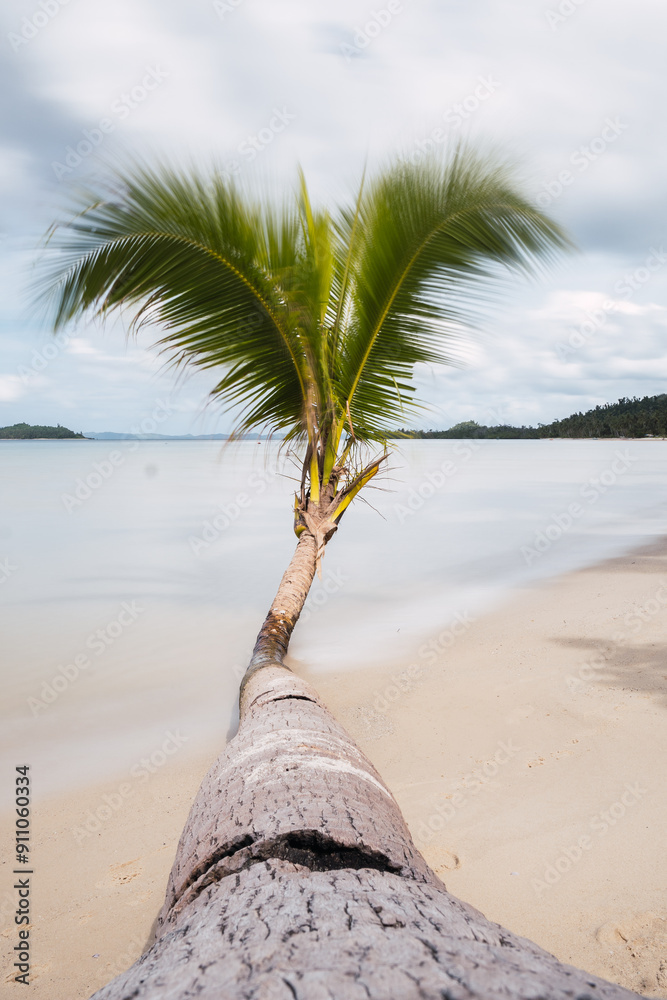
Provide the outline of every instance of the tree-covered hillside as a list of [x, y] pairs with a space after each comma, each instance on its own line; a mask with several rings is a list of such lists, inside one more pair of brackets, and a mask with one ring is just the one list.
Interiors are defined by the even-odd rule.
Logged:
[[388, 437], [441, 438], [489, 438], [502, 439], [525, 438], [529, 439], [546, 438], [591, 438], [667, 436], [667, 393], [656, 396], [630, 399], [622, 398], [616, 403], [599, 406], [584, 413], [577, 413], [547, 425], [514, 427], [509, 425], [487, 426], [471, 421], [462, 422], [447, 430], [441, 431], [421, 431], [399, 430], [391, 433]]
[[55, 427], [51, 426], [30, 425], [26, 423], [19, 423], [11, 426], [0, 428], [0, 439], [84, 439], [83, 434], [74, 432], [60, 425]]

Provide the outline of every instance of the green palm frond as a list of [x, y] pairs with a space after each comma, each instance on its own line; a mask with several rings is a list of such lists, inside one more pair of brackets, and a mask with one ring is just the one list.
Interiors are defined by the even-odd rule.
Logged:
[[[361, 221], [356, 249], [352, 316], [340, 353], [339, 379], [342, 393], [349, 401], [354, 420], [371, 436], [401, 418], [415, 391], [411, 376], [417, 363], [452, 363], [455, 339], [476, 323], [507, 269], [529, 272], [569, 245], [563, 231], [517, 191], [505, 169], [460, 148], [449, 162], [429, 161], [413, 166], [397, 165], [368, 185], [360, 207]], [[350, 234], [354, 216], [347, 215]]]
[[211, 396], [240, 412], [234, 433], [265, 429], [306, 444], [299, 510], [326, 495], [340, 512], [376, 473], [382, 459], [350, 472], [347, 456], [368, 442], [384, 442], [385, 432], [415, 404], [414, 369], [420, 363], [453, 363], [455, 340], [476, 324], [507, 271], [533, 272], [570, 244], [560, 228], [526, 200], [503, 167], [460, 147], [449, 160], [395, 165], [362, 184], [354, 201], [333, 214], [313, 206], [302, 173], [296, 198], [281, 204], [255, 199], [218, 175], [139, 166], [116, 176], [110, 189], [85, 196], [79, 213], [56, 231], [39, 287], [52, 308], [56, 328], [87, 313], [103, 318], [115, 310], [130, 310], [134, 329], [147, 324], [160, 329], [157, 345], [173, 364], [216, 371]]
[[225, 371], [210, 394], [242, 407], [239, 432], [259, 425], [289, 431], [302, 421], [312, 375], [295, 329], [295, 321], [267, 265], [290, 274], [294, 267], [298, 218], [265, 214], [242, 199], [236, 190], [216, 179], [207, 186], [199, 176], [188, 179], [164, 169], [157, 171], [144, 170], [123, 179], [118, 190], [106, 200], [95, 199], [56, 236], [57, 260], [43, 279], [46, 297], [55, 304], [55, 327], [88, 312], [102, 316], [122, 307], [132, 308], [134, 325], [152, 324], [164, 331], [157, 343], [175, 363]]

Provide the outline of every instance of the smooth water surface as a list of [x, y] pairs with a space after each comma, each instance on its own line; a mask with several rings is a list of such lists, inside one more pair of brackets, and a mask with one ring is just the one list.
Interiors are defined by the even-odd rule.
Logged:
[[[179, 752], [194, 750], [227, 731], [234, 713], [238, 679], [293, 548], [292, 507], [296, 466], [278, 457], [278, 446], [252, 442], [223, 447], [217, 442], [171, 442], [1, 441], [0, 598], [3, 620], [3, 673], [2, 729], [7, 745], [3, 774], [19, 763], [31, 763], [37, 789], [47, 794], [66, 786], [130, 771], [139, 776], [142, 757], [165, 758], [160, 748], [171, 731]], [[325, 556], [322, 580], [316, 583], [290, 649], [293, 659], [321, 671], [340, 665], [359, 671], [388, 660], [402, 666], [418, 658], [420, 646], [446, 628], [456, 614], [471, 617], [502, 599], [512, 587], [588, 565], [644, 543], [665, 532], [667, 441], [412, 441], [400, 443], [377, 487], [348, 511]]]

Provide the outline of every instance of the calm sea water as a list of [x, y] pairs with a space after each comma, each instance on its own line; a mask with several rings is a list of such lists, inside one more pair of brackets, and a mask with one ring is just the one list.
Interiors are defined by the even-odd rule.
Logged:
[[[295, 467], [279, 460], [277, 446], [249, 442], [224, 448], [215, 442], [72, 442], [1, 442], [2, 502], [0, 513], [0, 603], [3, 619], [2, 774], [20, 763], [31, 763], [38, 790], [45, 795], [72, 784], [130, 772], [139, 781], [147, 758], [158, 768], [172, 755], [194, 751], [227, 731], [233, 718], [239, 676], [295, 543], [291, 525]], [[326, 552], [322, 573], [292, 641], [292, 659], [320, 671], [342, 666], [359, 671], [384, 661], [406, 664], [417, 660], [419, 647], [447, 627], [457, 615], [475, 616], [499, 601], [514, 587], [597, 562], [665, 533], [667, 441], [546, 441], [403, 442], [367, 501], [354, 503]]]

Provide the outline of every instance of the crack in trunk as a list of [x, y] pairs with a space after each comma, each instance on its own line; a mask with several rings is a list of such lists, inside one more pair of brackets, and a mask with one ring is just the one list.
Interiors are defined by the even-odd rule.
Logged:
[[382, 872], [413, 877], [410, 870], [395, 864], [383, 853], [361, 847], [346, 845], [324, 835], [315, 829], [296, 831], [267, 840], [256, 841], [248, 835], [214, 853], [206, 863], [193, 871], [191, 879], [174, 902], [173, 911], [179, 912], [189, 905], [209, 886], [233, 875], [237, 875], [254, 865], [272, 860], [285, 861], [313, 872], [371, 869]]
[[372, 764], [320, 702], [316, 691], [281, 663], [314, 577], [317, 562], [327, 541], [325, 499], [305, 512], [306, 525], [263, 626], [241, 686], [239, 732], [205, 777], [180, 841], [153, 947], [126, 973], [95, 996], [100, 1000], [164, 1000], [166, 988], [174, 1000], [201, 995], [205, 999], [322, 995], [323, 988], [332, 1000], [358, 999], [360, 993], [378, 1000], [391, 996], [409, 1000], [526, 1000], [537, 996], [550, 1000], [590, 1000], [589, 988], [599, 987], [599, 1000], [630, 1000], [634, 995], [561, 964], [533, 944], [486, 920], [480, 912], [452, 897], [416, 849], [396, 802]]

